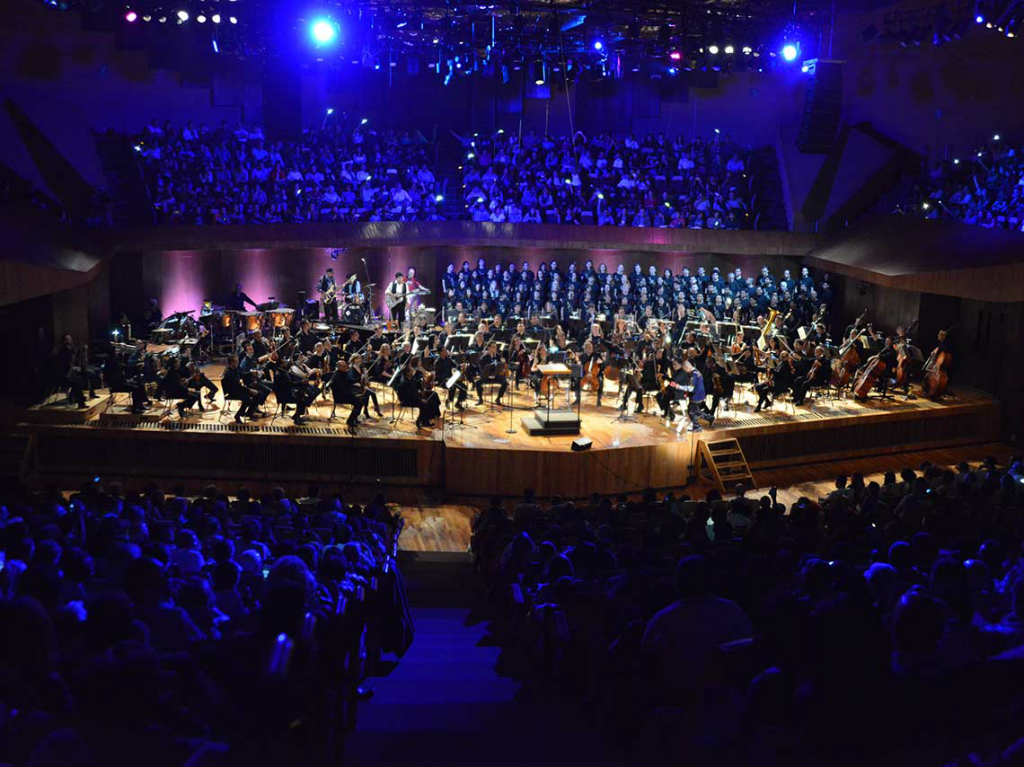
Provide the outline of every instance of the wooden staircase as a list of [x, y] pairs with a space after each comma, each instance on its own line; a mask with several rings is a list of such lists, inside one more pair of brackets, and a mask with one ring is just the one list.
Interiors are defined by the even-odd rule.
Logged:
[[700, 478], [715, 482], [720, 492], [725, 493], [727, 489], [731, 491], [738, 483], [744, 485], [746, 489], [756, 488], [756, 484], [750, 470], [749, 466], [738, 441], [733, 438], [708, 441], [703, 439], [699, 440], [699, 455], [697, 463], [697, 473]]

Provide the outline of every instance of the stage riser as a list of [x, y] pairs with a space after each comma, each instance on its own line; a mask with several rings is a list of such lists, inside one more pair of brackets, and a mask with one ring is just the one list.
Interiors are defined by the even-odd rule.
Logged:
[[[635, 493], [646, 488], [676, 488], [685, 484], [692, 469], [697, 435], [661, 428], [656, 421], [641, 419], [661, 442], [629, 444], [629, 426], [622, 424], [623, 444], [618, 445], [618, 428], [606, 418], [585, 413], [582, 432], [589, 436], [603, 435], [603, 445], [584, 452], [571, 451], [572, 437], [506, 437], [503, 426], [495, 422], [493, 434], [468, 430], [456, 434], [473, 437], [475, 444], [441, 441], [439, 431], [400, 438], [368, 437], [348, 438], [320, 423], [294, 430], [288, 426], [240, 427], [220, 423], [184, 424], [174, 421], [128, 429], [82, 426], [32, 425], [25, 428], [36, 435], [32, 473], [38, 483], [69, 487], [96, 475], [132, 483], [147, 479], [196, 487], [205, 482], [241, 484], [255, 487], [267, 483], [295, 486], [305, 483], [327, 487], [350, 486], [369, 493], [378, 480], [397, 491], [455, 497], [517, 496], [530, 487], [541, 497], [585, 498], [591, 494]], [[955, 404], [950, 406], [808, 420], [789, 420], [763, 425], [704, 431], [701, 438], [737, 437], [757, 479], [758, 469], [999, 440], [1001, 434], [998, 405], [990, 400], [984, 404]]]
[[542, 497], [560, 496], [583, 499], [593, 493], [610, 494], [641, 491], [647, 488], [665, 488], [682, 486], [686, 483], [693, 452], [693, 442], [686, 438], [677, 441], [672, 433], [671, 440], [657, 445], [599, 450], [554, 452], [549, 450], [486, 450], [447, 447], [445, 453], [446, 475], [445, 492], [453, 496], [520, 495], [529, 487]]
[[831, 460], [839, 458], [908, 451], [925, 448], [996, 441], [1000, 439], [999, 407], [994, 403], [986, 407], [953, 409], [945, 413], [927, 414], [913, 413], [901, 418], [857, 418], [837, 419], [819, 424], [802, 424], [788, 431], [786, 427], [776, 427], [770, 430], [732, 430], [727, 435], [737, 437], [750, 465], [755, 468], [788, 465], [801, 460]]
[[435, 441], [381, 440], [366, 441], [342, 439], [306, 440], [228, 433], [216, 435], [126, 431], [112, 431], [87, 427], [82, 429], [37, 432], [36, 469], [42, 477], [54, 475], [69, 476], [153, 477], [167, 479], [229, 479], [239, 481], [273, 479], [296, 481], [343, 483], [372, 483], [380, 479], [389, 484], [428, 486], [441, 484], [442, 462], [441, 444]]

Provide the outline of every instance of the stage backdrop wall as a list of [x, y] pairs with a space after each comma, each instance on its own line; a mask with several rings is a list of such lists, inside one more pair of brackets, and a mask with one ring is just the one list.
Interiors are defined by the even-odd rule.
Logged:
[[161, 250], [118, 254], [116, 273], [141, 276], [141, 293], [136, 280], [114, 280], [111, 289], [115, 311], [139, 312], [149, 297], [159, 298], [164, 314], [199, 308], [205, 299], [221, 303], [239, 282], [247, 294], [259, 303], [272, 297], [289, 306], [297, 306], [300, 290], [315, 299], [315, 286], [324, 269], [332, 267], [338, 281], [355, 272], [362, 283], [375, 283], [376, 310], [383, 311], [383, 290], [396, 272], [415, 267], [421, 281], [433, 291], [425, 305], [438, 306], [440, 278], [449, 262], [459, 267], [464, 260], [475, 266], [476, 258], [484, 257], [489, 264], [527, 261], [534, 270], [543, 261], [556, 261], [563, 270], [573, 261], [581, 268], [588, 259], [597, 266], [604, 262], [612, 272], [621, 263], [629, 269], [637, 263], [644, 267], [671, 268], [675, 273], [684, 267], [729, 270], [741, 268], [745, 274], [753, 274], [766, 264], [778, 274], [784, 269], [800, 269], [797, 257], [605, 249], [571, 249], [556, 247], [484, 247], [452, 245], [419, 245], [415, 246], [381, 246], [350, 248], [338, 252], [330, 248], [302, 248], [282, 246], [267, 248], [223, 248], [200, 250]]

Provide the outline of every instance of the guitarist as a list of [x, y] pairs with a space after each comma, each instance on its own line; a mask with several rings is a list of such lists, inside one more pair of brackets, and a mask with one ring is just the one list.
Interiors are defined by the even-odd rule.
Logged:
[[405, 275], [401, 272], [396, 272], [393, 280], [388, 286], [385, 292], [385, 299], [390, 311], [391, 318], [397, 322], [400, 327], [404, 325], [406, 317], [407, 296], [408, 290]]
[[318, 283], [318, 288], [323, 306], [323, 311], [325, 322], [333, 323], [338, 321], [338, 308], [337, 287], [332, 268], [328, 267]]

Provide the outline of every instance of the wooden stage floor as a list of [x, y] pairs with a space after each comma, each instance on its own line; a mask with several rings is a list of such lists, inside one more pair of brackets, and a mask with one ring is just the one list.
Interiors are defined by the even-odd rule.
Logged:
[[[431, 430], [416, 430], [413, 413], [392, 424], [392, 392], [376, 389], [385, 418], [362, 423], [355, 439], [344, 432], [349, 406], [341, 406], [332, 421], [330, 400], [315, 402], [304, 425], [296, 428], [289, 417], [269, 417], [237, 426], [217, 396], [216, 407], [179, 419], [175, 410], [155, 409], [141, 418], [130, 415], [127, 395], [119, 394], [112, 405], [103, 389], [84, 411], [61, 404], [33, 407], [23, 419], [38, 441], [36, 462], [39, 472], [70, 477], [98, 471], [117, 472], [120, 463], [137, 464], [139, 471], [157, 471], [182, 480], [271, 478], [276, 471], [284, 480], [370, 482], [380, 478], [395, 484], [433, 488], [453, 497], [519, 494], [529, 486], [542, 496], [582, 497], [592, 493], [634, 492], [645, 487], [667, 488], [684, 485], [694, 462], [698, 439], [738, 438], [754, 471], [808, 462], [998, 441], [999, 406], [985, 393], [959, 388], [940, 404], [925, 399], [811, 400], [801, 408], [777, 401], [773, 409], [755, 413], [753, 391], [739, 387], [732, 408], [720, 412], [713, 428], [696, 433], [680, 432], [648, 412], [620, 417], [615, 384], [608, 384], [602, 408], [596, 408], [593, 393], [583, 393], [581, 436], [592, 439], [593, 449], [579, 453], [569, 450], [575, 436], [530, 436], [519, 423], [533, 408], [533, 394], [525, 386], [504, 398], [515, 407], [476, 406], [472, 393], [463, 416], [446, 417]], [[218, 385], [223, 367], [209, 364], [204, 371]]]

